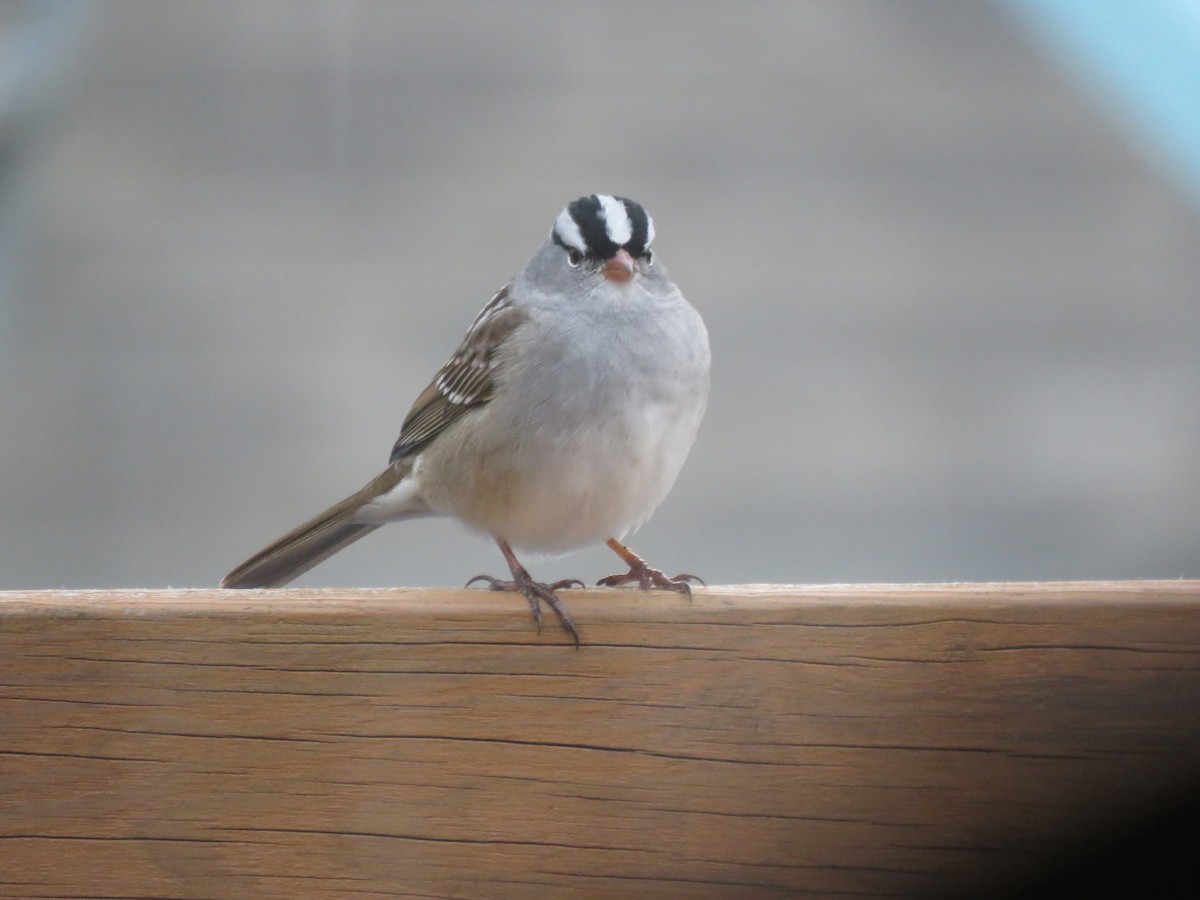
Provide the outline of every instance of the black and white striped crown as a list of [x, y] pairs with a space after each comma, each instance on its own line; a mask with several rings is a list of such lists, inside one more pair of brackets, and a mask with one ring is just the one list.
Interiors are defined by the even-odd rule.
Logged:
[[635, 259], [642, 256], [650, 247], [655, 237], [653, 221], [643, 207], [631, 200], [610, 195], [595, 194], [572, 201], [558, 217], [551, 232], [552, 240], [563, 247], [576, 250], [591, 258], [605, 260], [609, 259], [622, 247]]

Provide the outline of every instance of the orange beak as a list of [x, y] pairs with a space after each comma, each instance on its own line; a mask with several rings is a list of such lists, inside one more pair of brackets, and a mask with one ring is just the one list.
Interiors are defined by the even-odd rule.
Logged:
[[618, 250], [616, 254], [605, 263], [602, 269], [604, 277], [610, 280], [618, 282], [626, 282], [632, 279], [637, 271], [636, 262], [624, 248]]

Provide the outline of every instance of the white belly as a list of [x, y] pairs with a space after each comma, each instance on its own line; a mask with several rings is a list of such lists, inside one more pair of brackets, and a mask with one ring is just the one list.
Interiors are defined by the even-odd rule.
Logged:
[[422, 493], [434, 511], [455, 516], [474, 529], [505, 539], [517, 549], [555, 555], [623, 535], [645, 521], [670, 490], [695, 436], [703, 408], [648, 403], [618, 416], [608, 416], [582, 427], [550, 433], [546, 428], [517, 448], [468, 439], [456, 443], [441, 442], [439, 448], [422, 455], [417, 471]]
[[623, 535], [643, 523], [667, 495], [676, 478], [692, 442], [698, 421], [690, 422], [676, 410], [648, 406], [621, 422], [611, 422], [575, 433], [562, 442], [561, 453], [549, 454], [519, 476], [520, 490], [512, 492], [512, 503], [482, 526], [503, 536], [515, 546], [543, 553], [560, 553]]
[[[632, 356], [612, 347], [612, 336], [597, 334], [594, 340], [611, 342], [605, 364], [582, 373], [582, 366], [556, 366], [552, 372], [516, 366], [503, 393], [459, 422], [424, 453], [418, 465], [421, 492], [434, 511], [460, 518], [467, 526], [506, 540], [518, 550], [552, 554], [561, 553], [621, 536], [645, 522], [673, 486], [700, 425], [708, 395], [707, 343], [702, 353], [683, 355], [670, 352]], [[563, 384], [563, 370], [579, 373], [575, 384]], [[569, 348], [577, 348], [581, 336], [571, 335]]]
[[414, 474], [421, 495], [433, 512], [455, 516], [471, 527], [507, 541], [517, 549], [556, 555], [624, 534], [646, 520], [672, 487], [695, 437], [707, 400], [709, 359], [706, 333], [698, 314], [676, 293], [665, 301], [662, 316], [628, 316], [638, 295], [614, 291], [611, 296], [597, 295], [588, 315], [561, 316], [554, 303], [532, 310], [537, 326], [519, 329], [507, 343], [494, 399], [456, 421], [419, 456]]

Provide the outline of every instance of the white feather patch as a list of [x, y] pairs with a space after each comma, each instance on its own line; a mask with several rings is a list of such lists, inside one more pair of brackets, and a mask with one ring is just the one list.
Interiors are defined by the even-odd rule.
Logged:
[[632, 223], [623, 203], [612, 196], [600, 194], [597, 198], [599, 202], [605, 219], [607, 235], [613, 243], [619, 246], [625, 245], [632, 238]]
[[655, 238], [655, 231], [653, 221], [648, 212], [646, 213], [647, 225], [647, 235], [644, 247], [649, 248], [652, 244]]
[[352, 521], [361, 524], [383, 524], [394, 520], [429, 514], [428, 507], [421, 497], [415, 471], [399, 482], [390, 490], [373, 498], [357, 510], [352, 517]]
[[556, 221], [553, 232], [564, 244], [577, 250], [585, 254], [588, 250], [579, 227], [572, 217], [568, 209], [563, 209]]

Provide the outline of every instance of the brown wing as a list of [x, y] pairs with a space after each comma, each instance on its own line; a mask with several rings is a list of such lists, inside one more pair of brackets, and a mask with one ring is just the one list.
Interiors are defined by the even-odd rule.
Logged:
[[526, 318], [525, 313], [509, 304], [509, 284], [494, 295], [475, 319], [459, 347], [451, 358], [438, 372], [431, 383], [417, 398], [403, 424], [401, 433], [389, 457], [393, 463], [420, 450], [467, 410], [485, 403], [494, 395], [492, 375], [495, 365], [494, 355], [497, 348]]

